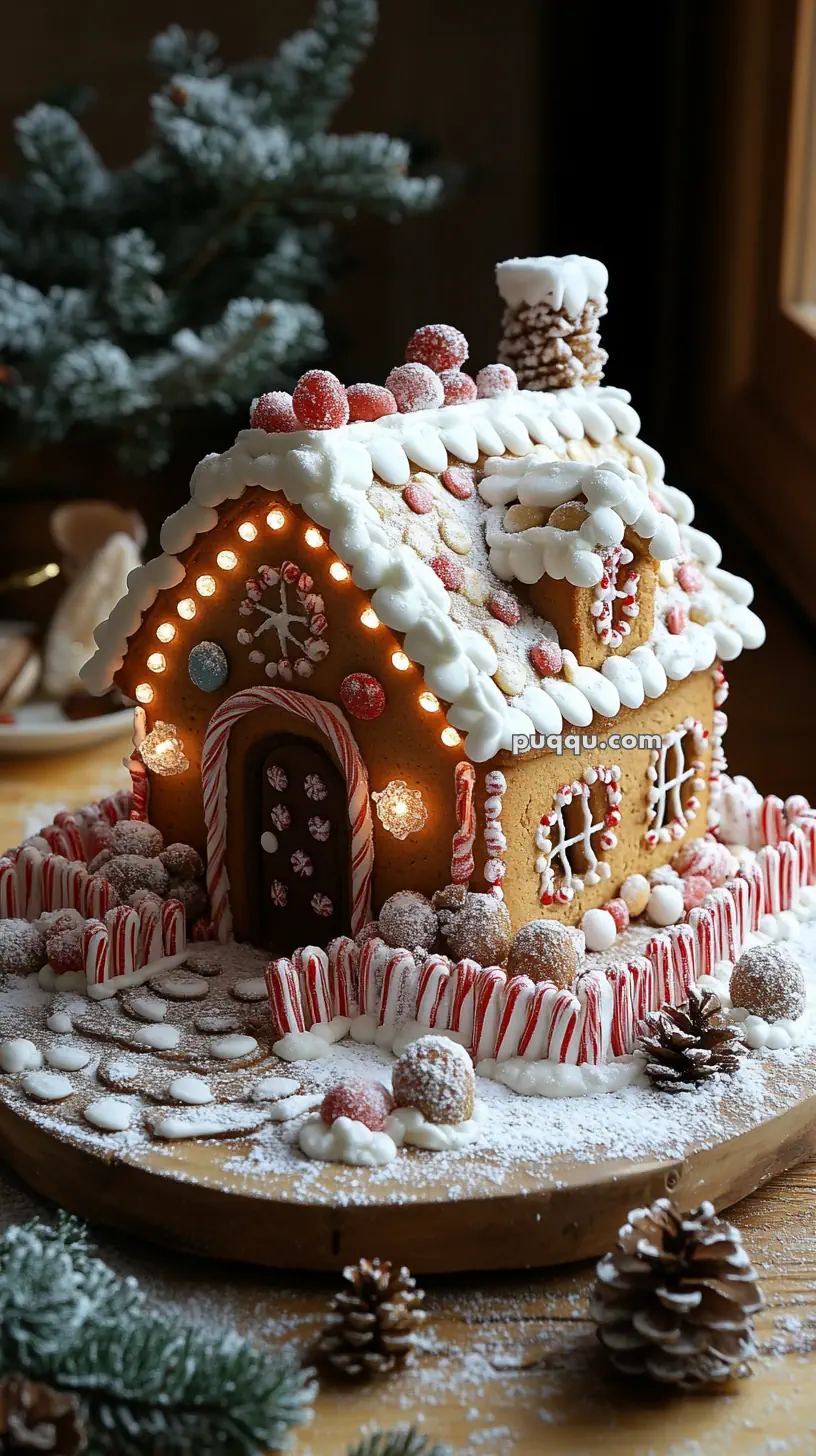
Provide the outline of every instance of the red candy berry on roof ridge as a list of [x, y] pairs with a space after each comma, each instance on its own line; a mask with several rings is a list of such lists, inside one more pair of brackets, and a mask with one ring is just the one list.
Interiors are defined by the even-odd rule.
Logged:
[[326, 370], [309, 370], [299, 379], [293, 394], [293, 405], [295, 414], [302, 427], [319, 430], [337, 428], [347, 423], [349, 416], [349, 406], [344, 387], [335, 375]]
[[474, 492], [474, 474], [472, 468], [465, 465], [449, 466], [441, 475], [441, 482], [448, 492], [457, 499], [462, 500], [470, 498]]
[[433, 497], [427, 488], [417, 483], [409, 483], [402, 492], [403, 499], [410, 509], [417, 514], [427, 514], [433, 509]]
[[410, 413], [415, 411], [441, 407], [444, 402], [444, 389], [437, 375], [427, 366], [418, 362], [409, 362], [391, 370], [386, 380], [386, 387], [393, 393], [400, 413]]
[[467, 403], [477, 398], [477, 387], [474, 379], [468, 374], [458, 369], [449, 369], [440, 372], [439, 377], [443, 385], [445, 405], [454, 405]]
[[563, 668], [563, 656], [559, 645], [549, 639], [540, 639], [530, 650], [529, 654], [532, 665], [541, 676], [556, 676]]
[[370, 721], [379, 717], [385, 709], [386, 697], [383, 687], [376, 678], [367, 673], [355, 672], [344, 678], [341, 684], [340, 691], [341, 702], [346, 711], [354, 717], [362, 721]]
[[346, 388], [346, 395], [349, 407], [349, 422], [360, 421], [372, 422], [380, 418], [397, 413], [397, 403], [392, 392], [384, 387], [369, 383], [358, 383]]
[[464, 334], [453, 326], [445, 324], [429, 324], [416, 330], [408, 342], [405, 355], [406, 361], [424, 364], [437, 373], [459, 367], [468, 358], [468, 343]]
[[262, 395], [253, 404], [250, 416], [250, 424], [252, 428], [260, 428], [270, 433], [291, 432], [299, 430], [301, 426], [294, 412], [292, 397], [287, 391], [273, 391]]
[[508, 391], [515, 391], [519, 388], [516, 373], [508, 365], [496, 363], [487, 366], [480, 370], [476, 377], [477, 393], [479, 398], [491, 398]]
[[382, 1131], [386, 1117], [394, 1110], [394, 1099], [388, 1089], [378, 1082], [349, 1078], [329, 1090], [320, 1106], [320, 1117], [325, 1124], [332, 1125], [339, 1117], [344, 1116], [362, 1123], [372, 1131]]

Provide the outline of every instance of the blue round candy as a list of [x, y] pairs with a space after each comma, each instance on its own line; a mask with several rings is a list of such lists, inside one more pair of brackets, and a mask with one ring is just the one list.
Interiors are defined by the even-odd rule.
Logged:
[[190, 652], [188, 662], [189, 674], [193, 684], [205, 692], [215, 692], [226, 682], [228, 674], [228, 663], [226, 655], [220, 645], [211, 641], [202, 641], [194, 646]]

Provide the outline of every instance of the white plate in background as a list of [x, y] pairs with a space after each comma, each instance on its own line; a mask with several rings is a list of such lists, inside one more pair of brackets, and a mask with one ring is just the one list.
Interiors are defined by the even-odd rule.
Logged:
[[44, 702], [32, 702], [13, 710], [15, 722], [11, 723], [0, 723], [0, 756], [20, 756], [36, 754], [57, 754], [90, 747], [112, 739], [131, 730], [133, 723], [133, 708], [126, 708], [94, 717], [76, 720], [67, 719], [60, 704]]

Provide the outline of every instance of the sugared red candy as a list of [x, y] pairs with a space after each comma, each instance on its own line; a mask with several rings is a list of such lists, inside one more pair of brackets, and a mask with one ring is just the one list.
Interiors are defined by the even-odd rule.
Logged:
[[164, 842], [160, 831], [146, 821], [130, 820], [121, 820], [112, 826], [109, 845], [114, 855], [139, 855], [151, 858], [160, 855], [164, 847]]
[[520, 620], [520, 609], [517, 601], [510, 593], [502, 589], [497, 589], [490, 593], [487, 603], [488, 609], [495, 618], [509, 626], [516, 625]]
[[620, 896], [626, 904], [631, 917], [637, 917], [645, 911], [650, 895], [650, 886], [646, 877], [640, 874], [632, 874], [623, 881], [620, 890]]
[[253, 405], [250, 417], [251, 427], [263, 429], [271, 433], [298, 431], [302, 427], [294, 413], [292, 397], [287, 391], [273, 391], [260, 396]]
[[359, 383], [347, 387], [346, 394], [349, 410], [349, 421], [372, 421], [397, 413], [397, 403], [391, 391], [382, 386], [368, 383]]
[[621, 897], [609, 900], [605, 905], [604, 908], [612, 917], [615, 923], [619, 935], [628, 928], [630, 921], [630, 912], [625, 900]]
[[464, 584], [465, 578], [465, 571], [461, 563], [452, 558], [440, 555], [434, 558], [430, 563], [433, 570], [446, 588], [451, 591], [460, 590]]
[[463, 1047], [443, 1037], [428, 1035], [413, 1042], [397, 1060], [393, 1069], [392, 1081], [394, 1100], [398, 1107], [416, 1107], [430, 1124], [455, 1125], [471, 1119], [475, 1098], [475, 1078], [470, 1057]]
[[677, 605], [671, 606], [666, 614], [666, 625], [670, 633], [674, 635], [679, 635], [683, 633], [688, 625], [688, 615], [684, 607]]
[[530, 660], [535, 670], [542, 676], [556, 676], [563, 668], [563, 658], [560, 646], [549, 639], [543, 637], [530, 650]]
[[737, 961], [731, 977], [730, 990], [732, 1005], [770, 1022], [780, 1019], [796, 1020], [805, 1011], [806, 991], [803, 973], [798, 962], [785, 946], [773, 942], [747, 948]]
[[479, 371], [476, 377], [477, 393], [479, 398], [491, 398], [508, 391], [515, 391], [519, 388], [515, 372], [508, 366], [497, 362], [485, 367]]
[[707, 895], [711, 893], [712, 887], [711, 883], [704, 875], [692, 874], [682, 878], [678, 887], [683, 897], [683, 906], [686, 911], [701, 906]]
[[190, 845], [178, 842], [168, 846], [162, 852], [159, 857], [171, 876], [183, 878], [198, 878], [204, 876], [204, 865], [197, 851]]
[[722, 886], [728, 878], [734, 877], [739, 867], [737, 861], [727, 846], [707, 835], [686, 842], [678, 852], [672, 863], [677, 873], [683, 877], [693, 874], [704, 875], [714, 887]]
[[560, 988], [569, 987], [577, 971], [577, 953], [575, 939], [569, 928], [553, 920], [539, 919], [522, 926], [516, 933], [511, 944], [507, 962], [507, 972], [509, 977], [525, 975], [534, 982], [551, 981]]
[[299, 380], [293, 393], [293, 406], [296, 417], [302, 427], [319, 430], [337, 428], [347, 423], [349, 416], [349, 406], [344, 387], [335, 375], [326, 370], [309, 370]]
[[75, 929], [65, 929], [49, 935], [46, 945], [48, 961], [54, 971], [60, 974], [83, 971], [84, 961], [82, 945], [82, 931]]
[[449, 466], [441, 475], [441, 482], [447, 491], [457, 499], [462, 500], [470, 498], [474, 492], [474, 473], [471, 467], [465, 465]]
[[104, 876], [114, 887], [121, 901], [126, 902], [135, 890], [147, 889], [162, 897], [167, 893], [168, 873], [164, 866], [158, 858], [132, 854], [124, 854], [109, 860], [104, 866]]
[[618, 932], [615, 920], [606, 908], [591, 908], [584, 913], [581, 922], [581, 929], [584, 933], [587, 950], [601, 952], [610, 948], [614, 943]]
[[511, 920], [506, 905], [494, 895], [483, 893], [466, 893], [460, 908], [442, 909], [439, 916], [440, 926], [450, 954], [454, 960], [473, 959], [483, 966], [497, 965], [504, 962], [509, 952], [511, 940]]
[[647, 906], [647, 917], [652, 924], [659, 927], [664, 927], [675, 924], [682, 919], [684, 911], [683, 896], [679, 889], [669, 884], [662, 884], [658, 883], [652, 887]]
[[402, 493], [403, 499], [408, 507], [416, 514], [427, 514], [433, 509], [433, 498], [429, 490], [420, 484], [411, 482], [405, 487]]
[[348, 713], [360, 720], [366, 721], [375, 719], [381, 715], [386, 705], [386, 696], [383, 687], [375, 677], [367, 673], [355, 672], [343, 679], [340, 689], [341, 702]]
[[440, 372], [439, 376], [444, 390], [444, 405], [455, 405], [469, 403], [477, 397], [477, 389], [475, 381], [470, 375], [458, 369], [450, 369]]
[[406, 348], [405, 357], [407, 362], [416, 362], [427, 366], [437, 374], [458, 368], [468, 358], [468, 343], [461, 331], [448, 324], [431, 324], [418, 328], [411, 337]]
[[437, 375], [423, 363], [414, 362], [395, 367], [389, 374], [386, 380], [386, 386], [393, 394], [400, 414], [441, 407], [444, 402], [444, 389]]
[[692, 593], [700, 590], [704, 583], [703, 575], [695, 563], [687, 562], [678, 567], [675, 574], [677, 582], [685, 592]]
[[405, 890], [397, 892], [384, 902], [379, 915], [379, 934], [389, 947], [412, 949], [419, 947], [431, 949], [438, 934], [438, 917], [429, 899], [418, 892]]
[[349, 1078], [331, 1088], [324, 1098], [320, 1108], [320, 1118], [329, 1126], [342, 1116], [360, 1122], [374, 1132], [382, 1130], [386, 1118], [394, 1109], [394, 1100], [387, 1088], [378, 1082], [361, 1079]]

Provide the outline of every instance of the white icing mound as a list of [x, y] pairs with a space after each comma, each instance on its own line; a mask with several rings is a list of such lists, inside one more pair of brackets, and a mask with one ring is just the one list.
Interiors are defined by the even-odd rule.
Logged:
[[59, 1034], [69, 1034], [73, 1028], [73, 1024], [70, 1016], [66, 1012], [58, 1011], [49, 1016], [46, 1023], [47, 1027], [52, 1033]]
[[285, 1062], [312, 1061], [327, 1057], [330, 1053], [329, 1042], [312, 1031], [307, 1032], [290, 1032], [273, 1044], [273, 1053]]
[[233, 1034], [215, 1038], [209, 1043], [209, 1050], [212, 1056], [221, 1060], [229, 1060], [247, 1057], [257, 1050], [258, 1044], [256, 1039], [252, 1036], [239, 1034]]
[[46, 1102], [63, 1100], [73, 1092], [73, 1086], [67, 1077], [53, 1073], [35, 1070], [27, 1073], [23, 1080], [23, 1089], [27, 1095], [35, 1100]]
[[206, 1080], [191, 1074], [177, 1077], [170, 1082], [168, 1089], [168, 1095], [174, 1101], [188, 1105], [204, 1105], [214, 1101], [214, 1096]]
[[338, 1118], [329, 1126], [317, 1116], [308, 1120], [301, 1129], [299, 1135], [299, 1144], [303, 1152], [310, 1158], [322, 1161], [343, 1163], [355, 1166], [377, 1167], [390, 1163], [396, 1157], [397, 1149], [395, 1142], [386, 1132], [373, 1132], [361, 1122], [344, 1116]]
[[276, 1102], [269, 1108], [269, 1118], [271, 1122], [281, 1123], [290, 1121], [306, 1113], [311, 1112], [323, 1102], [322, 1094], [302, 1094], [287, 1097]]
[[477, 1140], [483, 1119], [481, 1110], [477, 1105], [472, 1118], [455, 1125], [435, 1124], [427, 1121], [423, 1113], [415, 1108], [399, 1108], [386, 1119], [385, 1130], [398, 1147], [407, 1144], [429, 1151], [457, 1151], [470, 1145]]
[[63, 973], [56, 972], [48, 963], [38, 972], [38, 980], [43, 989], [54, 992], [85, 992], [87, 988], [87, 979], [84, 971], [71, 971]]
[[555, 310], [564, 308], [569, 315], [581, 314], [589, 298], [599, 303], [604, 297], [608, 281], [608, 271], [604, 264], [597, 260], [572, 253], [562, 257], [549, 255], [524, 258], [513, 258], [497, 264], [495, 270], [497, 285], [502, 298], [512, 307], [545, 303]]
[[267, 1119], [264, 1112], [227, 1105], [219, 1105], [206, 1112], [174, 1113], [162, 1114], [148, 1119], [148, 1124], [155, 1137], [167, 1140], [177, 1140], [206, 1137], [226, 1137], [250, 1133], [259, 1129]]
[[180, 1039], [179, 1027], [158, 1023], [138, 1028], [134, 1033], [133, 1040], [138, 1043], [155, 1050], [172, 1050], [176, 1048]]
[[547, 1098], [575, 1098], [620, 1091], [627, 1087], [648, 1085], [648, 1081], [637, 1062], [632, 1057], [622, 1057], [601, 1065], [574, 1065], [549, 1061], [536, 1062], [517, 1057], [498, 1063], [493, 1059], [486, 1059], [476, 1065], [476, 1075], [503, 1084], [519, 1095]]
[[277, 1076], [270, 1076], [259, 1081], [254, 1087], [251, 1094], [253, 1101], [274, 1101], [291, 1096], [299, 1091], [301, 1085], [296, 1079]]
[[391, 1027], [392, 1036], [389, 1042], [381, 1042], [378, 1037], [376, 1044], [380, 1046], [387, 1045], [395, 1058], [400, 1056], [412, 1043], [427, 1035], [440, 1036], [458, 1045], [467, 1046], [470, 1038], [463, 1033], [450, 1029], [425, 1026], [416, 1021], [410, 1021], [396, 1031]]
[[377, 1017], [371, 1014], [367, 1013], [353, 1018], [350, 1025], [350, 1037], [356, 1042], [363, 1045], [373, 1045], [378, 1028]]
[[82, 1047], [70, 1045], [58, 1045], [46, 1050], [44, 1054], [46, 1063], [54, 1069], [67, 1072], [80, 1070], [90, 1062], [90, 1053]]
[[209, 993], [209, 984], [206, 978], [192, 974], [187, 974], [182, 976], [166, 976], [153, 981], [154, 987], [159, 996], [164, 995], [170, 999], [180, 1001], [201, 999]]
[[42, 1055], [33, 1042], [24, 1038], [13, 1038], [0, 1043], [0, 1068], [4, 1072], [11, 1074], [38, 1068], [42, 1065], [43, 1059]]
[[86, 1106], [83, 1113], [84, 1118], [93, 1126], [105, 1132], [123, 1132], [130, 1126], [133, 1116], [133, 1106], [122, 1098], [112, 1096], [101, 1098]]
[[232, 993], [237, 1000], [248, 1002], [261, 1002], [267, 1000], [267, 990], [265, 981], [263, 977], [254, 978], [240, 978], [233, 984]]
[[129, 1008], [135, 1016], [142, 1020], [155, 1023], [164, 1020], [168, 1009], [167, 1002], [151, 996], [137, 997], [132, 1000]]
[[352, 1023], [350, 1018], [337, 1016], [327, 1023], [315, 1023], [311, 1028], [311, 1034], [323, 1040], [329, 1044], [337, 1043], [349, 1034]]
[[[185, 964], [190, 952], [186, 949], [171, 956], [164, 957], [133, 972], [125, 974], [97, 984], [87, 984], [84, 973], [69, 973], [56, 977], [49, 966], [39, 973], [41, 983], [46, 989], [63, 991], [69, 989], [84, 992], [91, 1000], [108, 1000], [124, 990], [141, 986], [163, 972], [173, 970]], [[51, 980], [45, 979], [46, 972], [50, 972]]]

